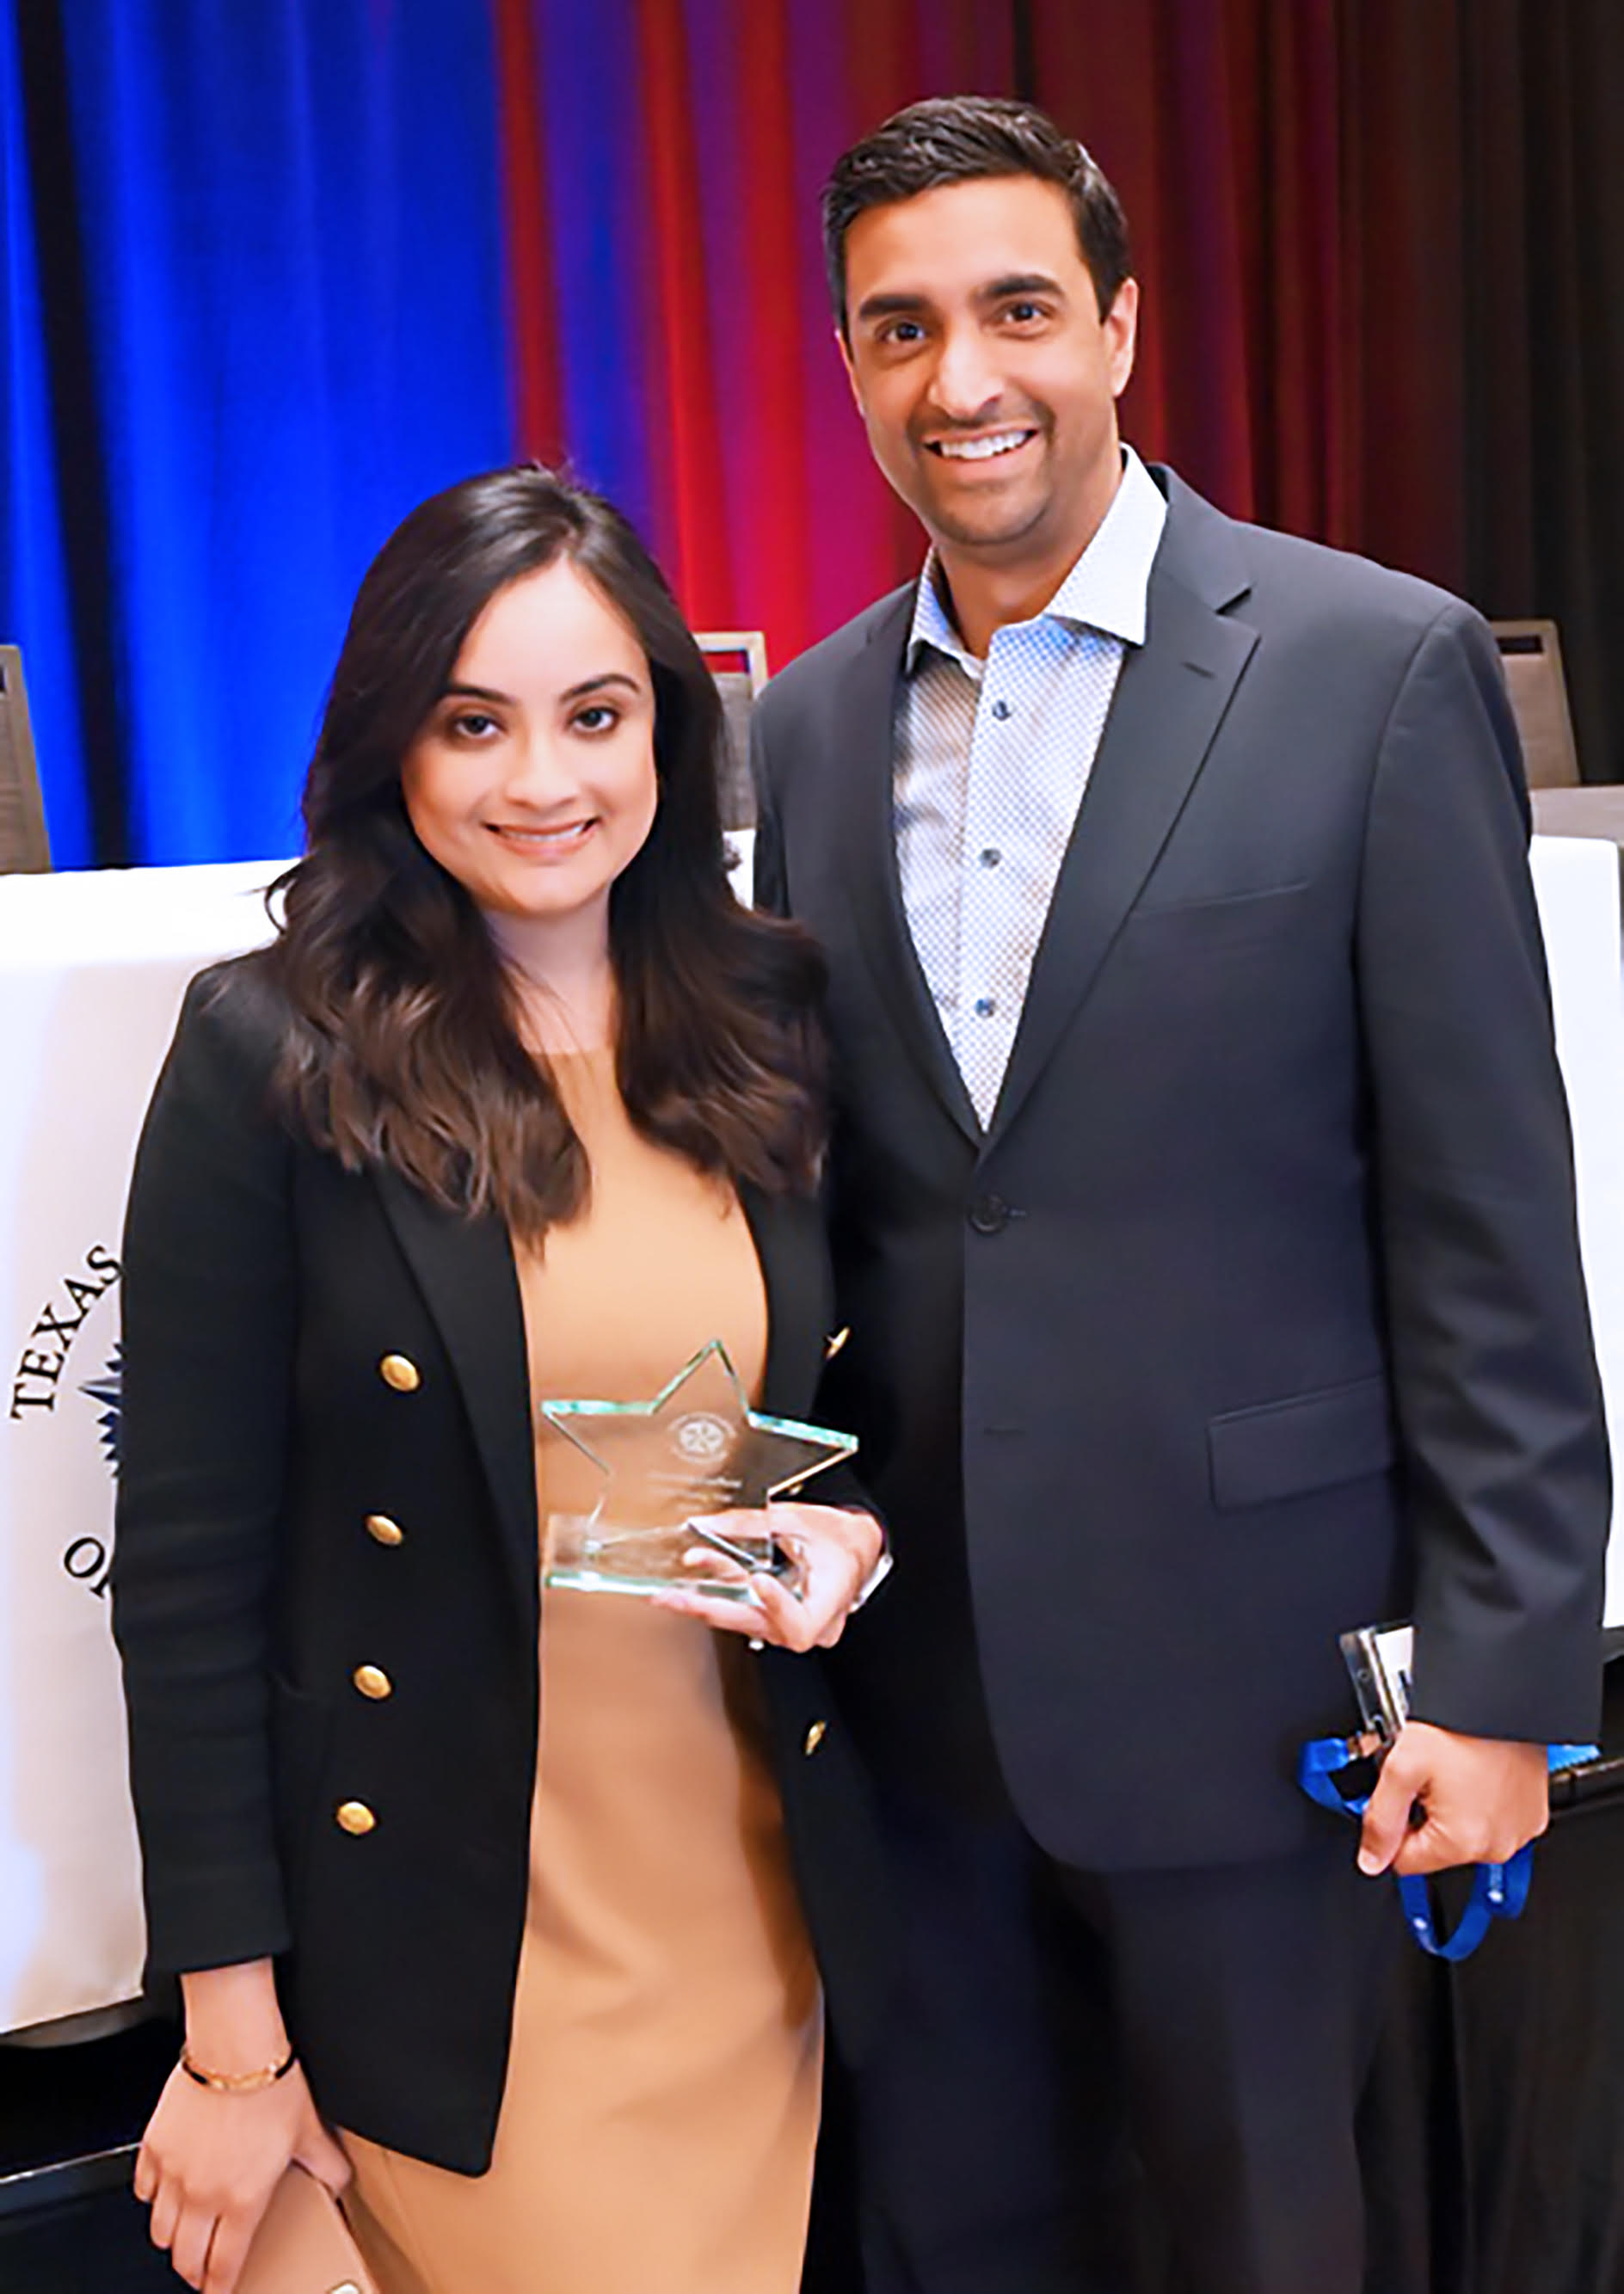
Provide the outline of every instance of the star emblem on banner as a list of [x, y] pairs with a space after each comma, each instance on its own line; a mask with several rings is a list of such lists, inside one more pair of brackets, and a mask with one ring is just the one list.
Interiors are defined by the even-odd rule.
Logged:
[[110, 1469], [117, 1477], [119, 1456], [122, 1393], [121, 1346], [116, 1346], [100, 1378], [80, 1383], [79, 1392], [102, 1407], [97, 1421], [103, 1449]]

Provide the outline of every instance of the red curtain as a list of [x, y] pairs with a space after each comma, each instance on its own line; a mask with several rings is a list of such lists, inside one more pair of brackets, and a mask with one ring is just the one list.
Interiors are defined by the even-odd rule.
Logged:
[[[1624, 674], [1610, 659], [1619, 589], [1610, 543], [1624, 509], [1624, 333], [1614, 318], [1624, 278], [1624, 10], [1606, 0], [1553, 7], [1511, 0], [600, 0], [590, 35], [571, 0], [495, 0], [502, 56], [518, 401], [527, 450], [566, 455], [635, 510], [701, 626], [766, 628], [776, 664], [916, 569], [920, 536], [873, 471], [832, 346], [816, 229], [817, 188], [840, 150], [906, 101], [959, 89], [1029, 94], [1092, 146], [1125, 199], [1145, 298], [1139, 369], [1124, 406], [1125, 433], [1231, 511], [1372, 554], [1466, 593], [1490, 614], [1553, 614], [1562, 622], [1586, 773], [1624, 778]], [[613, 41], [630, 108], [609, 121], [635, 308], [616, 357], [636, 366], [641, 415], [581, 451], [595, 402], [581, 392], [602, 320], [557, 283], [584, 217], [569, 207], [582, 168], [577, 109], [562, 96], [589, 38]], [[548, 139], [577, 138], [563, 171]]]

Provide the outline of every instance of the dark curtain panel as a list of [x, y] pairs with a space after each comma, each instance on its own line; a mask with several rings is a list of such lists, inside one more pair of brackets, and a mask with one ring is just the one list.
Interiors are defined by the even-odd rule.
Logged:
[[1359, 545], [1461, 590], [1493, 617], [1549, 615], [1561, 624], [1581, 763], [1587, 779], [1624, 779], [1624, 657], [1616, 640], [1624, 590], [1618, 538], [1624, 533], [1624, 11], [1612, 1], [1346, 0], [1338, 12], [1342, 129], [1348, 164], [1350, 271], [1360, 282], [1355, 337]]
[[1571, 0], [1521, 12], [1518, 41], [1506, 40], [1495, 92], [1502, 110], [1484, 114], [1487, 133], [1473, 158], [1482, 176], [1495, 177], [1494, 121], [1515, 102], [1519, 77], [1526, 110], [1521, 295], [1502, 305], [1498, 285], [1514, 222], [1502, 207], [1496, 232], [1485, 232], [1474, 273], [1479, 283], [1473, 354], [1491, 378], [1527, 355], [1526, 381], [1496, 392], [1474, 473], [1492, 500], [1497, 470], [1522, 471], [1529, 554], [1524, 564], [1510, 555], [1519, 533], [1513, 525], [1503, 565], [1486, 550], [1468, 576], [1488, 598], [1531, 597], [1562, 622], [1570, 655], [1578, 737], [1589, 777], [1624, 780], [1624, 11], [1612, 0]]
[[1624, 585], [1617, 540], [1624, 528], [1624, 9], [1614, 0], [1032, 0], [1033, 93], [1094, 148], [1126, 199], [1149, 305], [1141, 365], [1124, 411], [1128, 430], [1232, 511], [1368, 553], [1465, 594], [1492, 617], [1549, 616], [1561, 623], [1583, 772], [1591, 779], [1624, 779], [1624, 652], [1614, 640]]

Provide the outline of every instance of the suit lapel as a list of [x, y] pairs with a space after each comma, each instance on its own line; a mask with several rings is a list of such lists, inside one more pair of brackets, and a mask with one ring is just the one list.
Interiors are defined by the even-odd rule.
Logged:
[[987, 1137], [994, 1142], [1008, 1129], [1084, 999], [1189, 796], [1255, 643], [1256, 630], [1214, 610], [1246, 587], [1224, 520], [1174, 482], [1169, 519], [1149, 590], [1147, 643], [1125, 660], [1109, 717], [1060, 870], [1034, 965], [1011, 1059]]
[[539, 1601], [539, 1531], [527, 1346], [516, 1266], [507, 1228], [491, 1216], [471, 1219], [440, 1208], [386, 1167], [373, 1173], [388, 1219], [445, 1344], [494, 1503], [501, 1542], [522, 1615], [536, 1624]]
[[978, 1119], [946, 1037], [909, 930], [900, 886], [893, 814], [893, 729], [897, 695], [914, 593], [910, 588], [877, 617], [849, 671], [840, 702], [829, 783], [837, 817], [850, 825], [850, 858], [847, 886], [879, 998], [896, 1021], [907, 1050], [954, 1123], [977, 1144], [981, 1135]]

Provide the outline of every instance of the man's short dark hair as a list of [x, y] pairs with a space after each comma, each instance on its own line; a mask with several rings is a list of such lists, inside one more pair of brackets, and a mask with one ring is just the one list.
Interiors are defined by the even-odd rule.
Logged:
[[1070, 206], [1084, 260], [1091, 274], [1101, 318], [1108, 312], [1131, 269], [1126, 220], [1116, 191], [1087, 150], [1034, 106], [1011, 100], [966, 95], [922, 101], [897, 113], [842, 155], [830, 175], [821, 199], [826, 269], [832, 304], [842, 335], [849, 333], [845, 284], [845, 243], [852, 222], [871, 208], [899, 202], [946, 185], [978, 180], [1028, 175], [1059, 187]]

